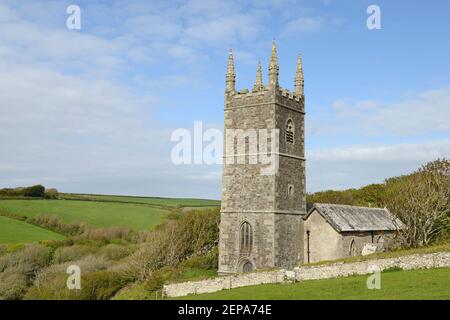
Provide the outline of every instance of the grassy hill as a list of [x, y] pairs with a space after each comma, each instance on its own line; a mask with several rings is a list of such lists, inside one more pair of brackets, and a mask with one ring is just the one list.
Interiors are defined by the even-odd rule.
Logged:
[[78, 194], [77, 194], [62, 194], [62, 198], [70, 200], [83, 200], [115, 202], [132, 203], [146, 204], [148, 205], [166, 207], [173, 207], [177, 208], [184, 207], [215, 207], [220, 206], [220, 201], [216, 200], [201, 199], [181, 198], [172, 198], [150, 197], [127, 196], [107, 195]]
[[322, 300], [349, 299], [353, 300], [410, 299], [442, 299], [446, 300], [450, 299], [450, 268], [439, 269], [383, 272], [381, 275], [381, 289], [367, 290], [366, 283], [368, 276], [354, 276], [343, 278], [305, 281], [293, 284], [272, 284], [246, 287], [222, 291], [209, 294], [194, 295], [178, 298], [182, 299], [209, 300], [223, 299], [224, 300], [252, 300], [265, 299]]
[[137, 204], [128, 204], [88, 201], [66, 200], [2, 200], [0, 203], [0, 209], [15, 213], [21, 215], [34, 217], [40, 214], [54, 214], [59, 216], [65, 222], [83, 221], [96, 227], [121, 226], [128, 227], [136, 230], [151, 229], [162, 222], [163, 218], [171, 212], [163, 209], [144, 206]]
[[60, 240], [64, 239], [64, 236], [49, 230], [20, 221], [0, 216], [0, 243], [25, 243], [38, 241], [43, 240]]
[[[65, 223], [76, 222], [85, 222], [94, 227], [100, 228], [117, 226], [130, 228], [137, 231], [154, 229], [157, 225], [161, 224], [170, 213], [181, 212], [183, 208], [194, 208], [198, 209], [216, 207], [220, 205], [220, 201], [200, 199], [189, 199], [123, 196], [78, 194], [61, 194], [61, 199], [57, 200], [37, 199], [0, 199], [0, 211], [13, 213], [20, 216], [33, 217], [43, 214], [58, 215]], [[16, 234], [10, 242], [8, 237], [0, 237], [0, 243], [24, 242], [35, 241], [35, 238], [27, 236], [23, 231], [27, 223], [21, 222], [21, 228], [13, 229], [20, 224], [11, 225], [0, 219], [0, 229], [8, 230], [12, 234]], [[49, 232], [49, 237], [36, 237], [37, 240], [54, 239]]]

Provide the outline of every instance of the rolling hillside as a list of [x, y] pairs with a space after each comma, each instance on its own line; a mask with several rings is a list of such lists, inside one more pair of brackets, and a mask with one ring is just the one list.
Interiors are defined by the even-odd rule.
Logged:
[[220, 206], [220, 201], [216, 200], [203, 199], [181, 198], [172, 198], [150, 197], [125, 196], [109, 195], [101, 195], [79, 194], [61, 194], [62, 198], [69, 200], [84, 200], [101, 201], [114, 202], [135, 203], [151, 205], [153, 206], [170, 207], [178, 208], [183, 207], [215, 207]]
[[38, 241], [43, 240], [61, 240], [66, 238], [62, 235], [49, 230], [20, 221], [0, 216], [0, 243], [7, 243], [11, 244], [18, 243], [26, 243]]
[[[97, 228], [118, 226], [130, 228], [137, 231], [142, 230], [150, 230], [161, 224], [168, 215], [174, 212], [182, 212], [183, 208], [193, 208], [200, 209], [204, 208], [217, 207], [221, 202], [213, 200], [193, 199], [161, 198], [104, 195], [62, 194], [60, 200], [6, 199], [0, 199], [0, 217], [2, 211], [26, 217], [35, 217], [42, 214], [58, 215], [65, 223], [76, 222], [84, 222]], [[33, 237], [29, 235], [31, 229], [36, 227], [25, 222], [5, 218], [0, 221], [0, 230], [8, 230], [10, 236], [0, 237], [0, 243], [27, 242], [48, 239], [57, 239], [50, 233], [40, 233], [40, 236]], [[42, 232], [47, 230], [40, 228]]]
[[57, 215], [66, 222], [82, 221], [97, 227], [120, 226], [128, 227], [137, 230], [150, 229], [161, 223], [163, 219], [170, 211], [136, 204], [127, 204], [89, 201], [67, 200], [2, 200], [0, 203], [0, 209], [21, 215], [34, 217], [40, 214], [53, 214]]

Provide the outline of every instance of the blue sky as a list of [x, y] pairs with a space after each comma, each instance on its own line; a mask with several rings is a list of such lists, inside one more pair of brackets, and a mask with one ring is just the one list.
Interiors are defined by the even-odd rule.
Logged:
[[[272, 39], [277, 41], [281, 86], [292, 90], [297, 52], [302, 52], [305, 73], [307, 185], [308, 191], [349, 188], [382, 181], [387, 177], [406, 173], [437, 157], [450, 157], [450, 26], [448, 1], [241, 1], [194, 0], [184, 1], [26, 1], [0, 0], [0, 186], [18, 186], [39, 183], [68, 192], [104, 193], [167, 196], [220, 198], [220, 165], [175, 166], [170, 159], [170, 133], [177, 128], [192, 129], [194, 120], [202, 120], [205, 126], [222, 128], [224, 80], [228, 48], [232, 47], [235, 55], [238, 90], [253, 86], [258, 58], [262, 59], [265, 82]], [[366, 28], [367, 6], [377, 4], [381, 10], [381, 31]], [[66, 7], [76, 3], [81, 9], [81, 30], [68, 30]]]

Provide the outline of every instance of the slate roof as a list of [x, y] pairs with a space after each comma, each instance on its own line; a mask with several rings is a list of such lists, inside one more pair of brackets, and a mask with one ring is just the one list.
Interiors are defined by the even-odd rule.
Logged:
[[402, 227], [403, 223], [399, 220], [394, 218], [388, 209], [373, 208], [344, 205], [317, 203], [314, 203], [308, 213], [305, 219], [308, 219], [309, 215], [316, 209], [327, 222], [338, 232], [361, 231], [381, 231], [396, 230]]

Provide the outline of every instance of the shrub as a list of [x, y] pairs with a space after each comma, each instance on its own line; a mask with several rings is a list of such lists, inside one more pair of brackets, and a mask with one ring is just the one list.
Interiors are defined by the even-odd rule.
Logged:
[[[80, 267], [81, 273], [81, 281], [82, 291], [85, 284], [85, 276], [90, 273], [105, 270], [109, 265], [103, 258], [92, 255], [88, 255], [79, 260], [71, 261], [59, 264], [55, 264], [42, 269], [38, 273], [31, 288], [27, 292], [24, 299], [87, 299], [88, 293], [77, 290], [69, 290], [66, 285], [68, 277], [67, 268], [71, 265], [76, 265]], [[88, 286], [89, 290], [95, 289], [95, 285], [91, 282]]]
[[39, 285], [34, 285], [28, 289], [23, 298], [25, 300], [50, 300], [73, 299], [76, 295], [75, 290], [68, 290], [66, 285], [67, 279], [67, 274], [59, 273], [53, 275], [47, 279]]
[[81, 245], [74, 245], [70, 246], [62, 247], [57, 248], [54, 254], [54, 262], [57, 263], [61, 263], [74, 260], [77, 260], [87, 255], [92, 254], [98, 251], [98, 248], [92, 247], [93, 246]]
[[175, 268], [171, 267], [165, 267], [155, 272], [144, 282], [144, 286], [147, 291], [152, 292], [162, 289], [164, 284], [165, 283], [169, 280], [175, 277], [179, 272], [180, 271]]
[[48, 189], [46, 189], [45, 192], [45, 198], [50, 199], [58, 199], [59, 194], [57, 190], [58, 189], [52, 188]]
[[218, 267], [218, 247], [214, 247], [209, 253], [205, 255], [195, 256], [185, 261], [180, 265], [183, 267], [194, 268], [208, 270], [216, 270]]
[[94, 255], [88, 255], [79, 260], [74, 261], [66, 262], [66, 266], [71, 265], [78, 265], [80, 268], [82, 272], [90, 272], [99, 270], [103, 270], [109, 267], [111, 263], [108, 263], [104, 258]]
[[125, 269], [129, 276], [139, 280], [144, 280], [151, 276], [155, 271], [165, 266], [174, 266], [181, 262], [193, 256], [200, 256], [209, 253], [212, 248], [217, 245], [218, 239], [218, 229], [219, 217], [218, 210], [206, 210], [204, 211], [194, 212], [183, 215], [178, 220], [170, 220], [156, 230], [148, 234], [147, 242], [140, 245], [138, 250], [127, 259]]
[[41, 268], [49, 264], [51, 260], [51, 249], [41, 245], [35, 244], [30, 245], [26, 245], [24, 249], [15, 252], [3, 257], [0, 261], [0, 271], [9, 270], [13, 270], [16, 272], [22, 273], [30, 277], [34, 277], [37, 271]]
[[11, 271], [0, 273], [0, 300], [14, 300], [21, 299], [26, 290], [28, 283], [26, 275], [16, 271], [12, 270]]
[[100, 249], [99, 254], [108, 260], [120, 260], [128, 256], [133, 253], [134, 249], [134, 246], [127, 246], [115, 244], [108, 244]]
[[134, 238], [134, 231], [128, 228], [122, 227], [110, 227], [106, 228], [85, 228], [84, 232], [77, 238], [80, 239], [84, 238], [85, 239], [94, 239], [108, 241], [112, 239], [122, 239], [130, 241]]
[[42, 287], [53, 278], [59, 275], [64, 275], [67, 279], [67, 268], [71, 265], [75, 265], [79, 266], [82, 274], [85, 273], [101, 270], [105, 270], [109, 265], [104, 259], [97, 257], [93, 255], [89, 255], [81, 259], [72, 261], [68, 261], [64, 263], [54, 264], [45, 268], [41, 269], [37, 274], [34, 283], [34, 285], [38, 287]]
[[119, 274], [114, 272], [106, 271], [97, 271], [82, 275], [81, 282], [82, 283], [81, 292], [79, 292], [79, 298], [85, 300], [104, 300], [109, 299], [117, 292], [126, 285], [127, 281]]
[[63, 221], [58, 215], [41, 214], [35, 217], [31, 217], [27, 218], [27, 222], [33, 224], [61, 233], [69, 235], [75, 235], [83, 233], [87, 229], [89, 228], [87, 224], [83, 222], [73, 222], [68, 224]]
[[126, 279], [122, 278], [120, 274], [114, 272], [103, 270], [104, 271], [82, 272], [81, 277], [81, 289], [69, 290], [66, 285], [67, 279], [67, 274], [60, 272], [55, 273], [50, 277], [41, 279], [41, 281], [29, 289], [24, 298], [38, 300], [46, 299], [91, 300], [102, 300], [109, 299], [119, 290], [127, 284]]

